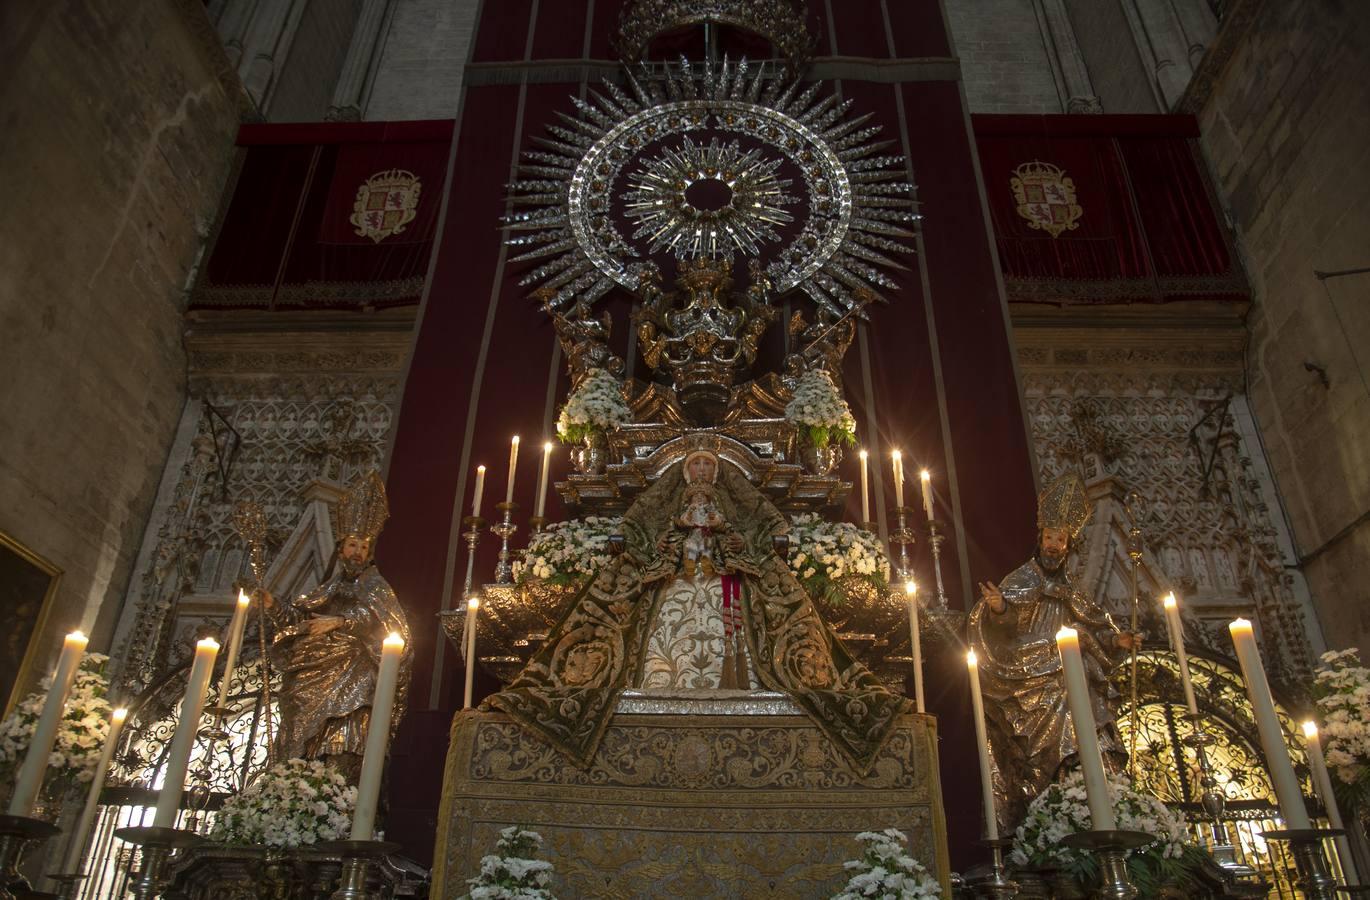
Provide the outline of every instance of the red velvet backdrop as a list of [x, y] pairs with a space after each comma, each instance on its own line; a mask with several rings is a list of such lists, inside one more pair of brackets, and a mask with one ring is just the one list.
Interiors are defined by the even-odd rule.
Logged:
[[[550, 323], [517, 283], [524, 269], [506, 265], [496, 221], [504, 211], [504, 187], [516, 158], [583, 86], [570, 82], [521, 82], [519, 69], [498, 71], [498, 61], [612, 59], [608, 46], [621, 4], [599, 0], [588, 23], [586, 2], [539, 3], [505, 0], [483, 4], [473, 55], [480, 71], [468, 69], [448, 201], [397, 428], [388, 476], [393, 517], [379, 546], [380, 562], [410, 612], [417, 644], [410, 713], [394, 748], [389, 835], [422, 859], [430, 854], [448, 726], [461, 698], [462, 666], [439, 635], [434, 614], [458, 603], [464, 562], [456, 534], [472, 489], [470, 474], [479, 462], [488, 465], [487, 505], [503, 491], [509, 437], [518, 432], [524, 440], [516, 497], [525, 517], [533, 500], [538, 449], [564, 385]], [[975, 579], [997, 578], [1023, 559], [1033, 538], [1034, 484], [1008, 335], [978, 183], [968, 118], [954, 74], [937, 0], [832, 5], [832, 21], [818, 0], [809, 4], [820, 57], [927, 60], [902, 69], [918, 80], [901, 81], [890, 67], [867, 67], [888, 81], [841, 80], [836, 88], [858, 102], [854, 112], [874, 111], [887, 136], [908, 150], [926, 215], [923, 256], [909, 259], [891, 306], [878, 311], [849, 357], [848, 386], [863, 442], [883, 462], [894, 446], [935, 475], [939, 517], [960, 524], [960, 539], [949, 542], [944, 563], [953, 606], [964, 607]], [[980, 824], [975, 779], [963, 761], [973, 759], [963, 659], [955, 649], [929, 660], [929, 703], [941, 721], [946, 798], [953, 845], [973, 860]], [[493, 539], [486, 537], [476, 569], [487, 580], [493, 569]], [[888, 477], [882, 478], [879, 512], [894, 505]], [[920, 543], [917, 563], [925, 584], [931, 583], [931, 566]], [[567, 468], [564, 452], [554, 456], [554, 478]], [[480, 677], [481, 695], [495, 686]], [[854, 458], [845, 473], [856, 478]]]

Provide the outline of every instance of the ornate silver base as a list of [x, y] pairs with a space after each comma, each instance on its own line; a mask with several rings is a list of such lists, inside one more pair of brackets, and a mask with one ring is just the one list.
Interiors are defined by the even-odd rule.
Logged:
[[191, 847], [204, 842], [203, 838], [193, 832], [180, 829], [151, 826], [119, 828], [115, 833], [116, 837], [129, 843], [138, 844], [142, 849], [142, 863], [139, 872], [128, 888], [135, 900], [153, 900], [158, 897], [163, 887], [165, 865], [172, 851]]
[[32, 894], [32, 889], [28, 882], [19, 872], [19, 867], [30, 844], [46, 841], [60, 831], [57, 827], [46, 821], [25, 816], [0, 815], [0, 900], [13, 900], [17, 893]]
[[1323, 839], [1345, 835], [1344, 829], [1289, 829], [1266, 831], [1261, 834], [1266, 840], [1289, 841], [1299, 875], [1298, 886], [1309, 900], [1332, 900], [1336, 894], [1336, 884], [1331, 875], [1322, 847]]
[[331, 900], [370, 900], [371, 895], [367, 889], [367, 874], [371, 861], [398, 851], [402, 847], [395, 842], [375, 841], [356, 841], [348, 840], [328, 842], [319, 846], [320, 850], [336, 853], [344, 857], [338, 889], [331, 895]]
[[1012, 839], [984, 840], [985, 845], [992, 849], [992, 867], [989, 875], [969, 880], [967, 885], [976, 897], [988, 900], [1011, 900], [1019, 895], [1019, 885], [1008, 878], [1004, 861], [1004, 851], [1013, 845]]
[[1143, 832], [1123, 830], [1098, 830], [1067, 835], [1061, 842], [1067, 847], [1086, 850], [1094, 854], [1098, 860], [1100, 868], [1100, 884], [1095, 896], [1109, 900], [1133, 900], [1139, 896], [1139, 890], [1131, 883], [1126, 864], [1127, 851], [1154, 841], [1154, 836]]

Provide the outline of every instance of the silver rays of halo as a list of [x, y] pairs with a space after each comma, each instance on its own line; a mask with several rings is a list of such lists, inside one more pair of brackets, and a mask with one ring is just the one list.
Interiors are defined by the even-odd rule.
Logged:
[[562, 121], [534, 140], [539, 148], [523, 154], [516, 181], [509, 185], [512, 212], [501, 221], [511, 234], [505, 242], [518, 251], [512, 261], [541, 261], [519, 283], [547, 290], [554, 309], [583, 301], [591, 304], [617, 284], [633, 289], [640, 263], [653, 251], [649, 233], [623, 234], [612, 218], [610, 193], [626, 166], [651, 167], [640, 154], [668, 139], [706, 133], [740, 134], [767, 145], [797, 165], [805, 187], [799, 234], [776, 252], [765, 271], [779, 294], [797, 287], [813, 299], [824, 317], [838, 318], [897, 285], [885, 272], [906, 267], [900, 260], [912, 254], [918, 215], [903, 156], [881, 154], [894, 142], [878, 139], [881, 127], [867, 124], [871, 114], [848, 118], [852, 103], [822, 92], [821, 84], [806, 85], [776, 76], [764, 65], [751, 72], [746, 61], [694, 68], [685, 60], [660, 75], [626, 70], [624, 87], [606, 80], [601, 91], [589, 90], [587, 100], [571, 97], [578, 115], [558, 114]]

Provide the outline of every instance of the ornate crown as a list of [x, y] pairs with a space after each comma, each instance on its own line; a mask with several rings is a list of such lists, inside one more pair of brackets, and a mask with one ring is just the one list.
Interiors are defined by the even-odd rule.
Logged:
[[1077, 538], [1092, 514], [1093, 509], [1080, 476], [1074, 473], [1068, 473], [1055, 481], [1039, 495], [1037, 523], [1038, 529], [1051, 528], [1066, 528], [1072, 540]]
[[337, 509], [337, 526], [335, 532], [337, 539], [341, 541], [348, 537], [362, 538], [373, 544], [389, 516], [388, 504], [385, 486], [377, 471], [373, 469], [353, 483], [339, 502]]
[[615, 46], [624, 61], [631, 64], [643, 59], [652, 40], [661, 34], [681, 28], [708, 23], [726, 24], [763, 37], [775, 47], [792, 72], [797, 72], [812, 54], [816, 41], [806, 28], [801, 5], [789, 0], [639, 0], [628, 5], [622, 10]]

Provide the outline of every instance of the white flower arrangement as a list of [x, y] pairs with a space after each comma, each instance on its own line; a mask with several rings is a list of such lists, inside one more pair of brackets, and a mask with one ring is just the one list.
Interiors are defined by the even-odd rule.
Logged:
[[559, 585], [569, 585], [593, 574], [612, 560], [608, 548], [609, 535], [622, 533], [622, 517], [589, 516], [584, 518], [553, 523], [537, 534], [530, 537], [528, 546], [520, 559], [513, 562], [512, 571], [515, 582], [520, 584], [533, 579]]
[[[108, 684], [103, 673], [109, 658], [102, 654], [90, 653], [83, 657], [73, 682], [58, 730], [45, 779], [51, 793], [65, 793], [79, 783], [90, 783], [109, 732], [111, 709], [106, 699]], [[25, 755], [52, 684], [52, 679], [49, 675], [42, 682], [39, 690], [27, 695], [0, 724], [0, 771], [10, 783]]]
[[578, 443], [593, 434], [602, 433], [631, 421], [631, 413], [624, 399], [620, 381], [603, 368], [596, 368], [589, 371], [579, 387], [571, 393], [559, 414], [556, 427], [559, 439], [566, 443]]
[[879, 832], [862, 832], [855, 837], [865, 847], [862, 859], [846, 861], [843, 869], [853, 873], [845, 886], [831, 900], [866, 900], [871, 897], [880, 900], [918, 900], [942, 897], [941, 884], [919, 862], [911, 857], [905, 849], [906, 835], [897, 829], [890, 828]]
[[[1010, 859], [1016, 866], [1047, 867], [1058, 869], [1084, 886], [1093, 881], [1097, 873], [1097, 864], [1091, 854], [1061, 846], [1066, 835], [1092, 829], [1092, 823], [1082, 774], [1077, 768], [1059, 782], [1050, 786], [1029, 805], [1023, 822], [1016, 830]], [[1204, 851], [1195, 844], [1184, 820], [1154, 797], [1137, 792], [1124, 782], [1110, 777], [1109, 786], [1118, 829], [1145, 832], [1156, 837], [1155, 841], [1129, 853], [1127, 862], [1129, 873], [1144, 896], [1158, 896], [1161, 884], [1186, 880], [1187, 874], [1204, 857]]]
[[1321, 721], [1321, 732], [1326, 738], [1325, 759], [1332, 773], [1339, 782], [1353, 789], [1347, 799], [1359, 806], [1370, 789], [1370, 670], [1362, 666], [1357, 649], [1326, 652], [1320, 658], [1320, 665], [1313, 684], [1313, 692]]
[[814, 447], [822, 449], [834, 441], [850, 446], [855, 444], [855, 420], [848, 405], [827, 371], [821, 368], [812, 368], [804, 372], [798, 379], [792, 398], [785, 408], [785, 419], [800, 430]]
[[358, 793], [336, 769], [320, 761], [293, 758], [273, 765], [239, 793], [227, 799], [216, 817], [210, 838], [219, 842], [290, 848], [338, 839], [348, 835]]
[[556, 900], [549, 889], [553, 867], [549, 861], [536, 859], [535, 855], [542, 843], [541, 835], [516, 825], [501, 830], [497, 846], [497, 854], [486, 855], [482, 859], [479, 876], [468, 880], [470, 890], [467, 896], [470, 900]]
[[846, 522], [829, 522], [816, 513], [805, 513], [791, 517], [788, 563], [795, 576], [813, 597], [822, 597], [833, 591], [837, 580], [849, 575], [862, 577], [881, 590], [887, 586], [890, 575], [890, 563], [884, 546], [877, 535]]

